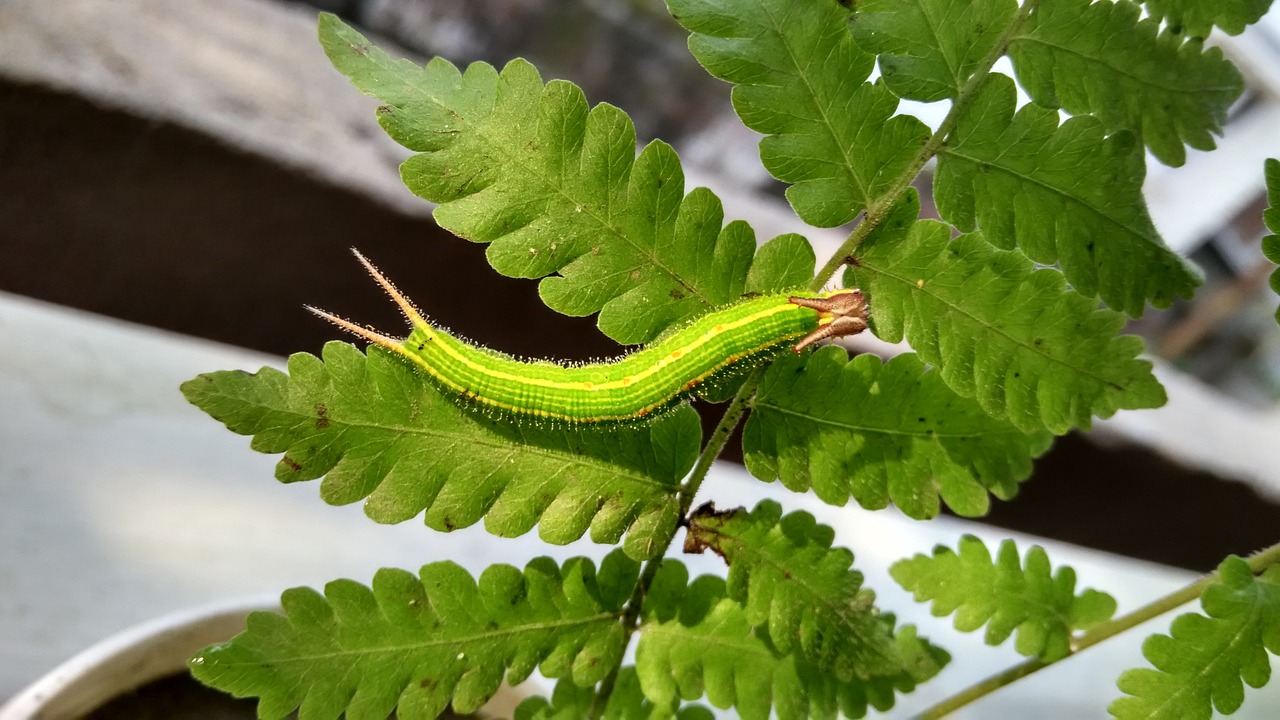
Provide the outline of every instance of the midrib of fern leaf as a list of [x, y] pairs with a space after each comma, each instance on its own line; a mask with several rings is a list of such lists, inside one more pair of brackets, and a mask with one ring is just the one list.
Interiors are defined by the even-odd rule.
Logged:
[[618, 622], [623, 604], [638, 575], [638, 565], [617, 551], [604, 560], [598, 576], [591, 561], [578, 557], [559, 567], [549, 558], [535, 559], [522, 571], [507, 565], [490, 566], [477, 581], [459, 566], [446, 561], [423, 566], [418, 577], [402, 570], [380, 569], [370, 588], [346, 579], [327, 584], [324, 596], [307, 588], [293, 588], [282, 595], [283, 615], [261, 612], [250, 615], [245, 631], [228, 642], [205, 649], [191, 661], [192, 673], [202, 682], [236, 695], [259, 697], [259, 717], [282, 717], [296, 709], [303, 718], [336, 717], [383, 720], [393, 712], [405, 720], [436, 717], [447, 705], [462, 713], [474, 711], [496, 692], [504, 677], [514, 685], [538, 668], [548, 677], [572, 676], [580, 685], [598, 682], [621, 657], [624, 635]]
[[236, 433], [254, 435], [252, 447], [262, 453], [285, 453], [275, 472], [279, 481], [294, 482], [324, 477], [320, 490], [326, 503], [344, 504], [365, 500], [365, 513], [378, 522], [401, 522], [424, 512], [427, 526], [447, 532], [482, 520], [489, 532], [511, 538], [538, 526], [543, 540], [564, 545], [589, 531], [596, 542], [616, 543], [627, 533], [624, 548], [637, 559], [662, 551], [652, 543], [673, 529], [678, 516], [677, 486], [696, 458], [701, 435], [696, 413], [685, 406], [647, 426], [612, 429], [544, 429], [488, 420], [462, 408], [423, 381], [408, 364], [377, 347], [367, 357], [346, 343], [327, 343], [322, 360], [302, 352], [289, 358], [288, 375], [267, 367], [253, 375], [236, 371], [205, 374], [182, 385], [186, 398]]
[[485, 63], [474, 63], [463, 72], [438, 57], [422, 68], [403, 60], [394, 60], [331, 15], [321, 15], [320, 39], [334, 65], [361, 90], [387, 103], [378, 116], [389, 136], [417, 153], [402, 164], [402, 178], [412, 191], [439, 204], [434, 214], [439, 225], [471, 241], [489, 243], [486, 256], [497, 271], [513, 277], [543, 278], [538, 291], [548, 307], [568, 315], [599, 314], [600, 329], [623, 345], [648, 342], [672, 324], [740, 298], [755, 249], [755, 236], [744, 222], [725, 225], [720, 200], [701, 187], [685, 194], [681, 163], [668, 145], [654, 141], [636, 155], [634, 125], [620, 109], [603, 104], [590, 109], [579, 88], [561, 80], [544, 84], [533, 66], [522, 60], [511, 61], [500, 73]]

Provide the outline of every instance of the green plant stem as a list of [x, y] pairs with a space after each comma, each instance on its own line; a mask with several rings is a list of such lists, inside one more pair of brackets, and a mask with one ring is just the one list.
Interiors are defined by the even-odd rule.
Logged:
[[[723, 450], [740, 421], [763, 376], [764, 366], [752, 371], [738, 391], [708, 441], [687, 480], [682, 485], [678, 494], [680, 518], [684, 518], [690, 510], [694, 499], [713, 463]], [[600, 684], [588, 713], [589, 720], [598, 720], [603, 714], [616, 683], [622, 664], [621, 658], [639, 623], [640, 614], [644, 600], [662, 562], [675, 538], [676, 532], [674, 527], [670, 534], [659, 543], [663, 551], [647, 561], [624, 609], [621, 620], [624, 630], [624, 652], [619, 654], [619, 661]]]
[[[1069, 654], [1054, 662], [1031, 659], [982, 680], [932, 706], [916, 716], [916, 720], [937, 720], [1003, 687], [1059, 662], [1103, 641], [1199, 598], [1207, 587], [1220, 579], [1215, 571], [1186, 586], [1120, 617], [1101, 624], [1074, 637]], [[1280, 564], [1280, 542], [1248, 557], [1250, 570], [1256, 575], [1272, 565]]]
[[975, 97], [997, 60], [1005, 54], [1008, 46], [1034, 10], [1039, 0], [1026, 0], [992, 48], [954, 98], [950, 109], [935, 133], [924, 144], [898, 178], [886, 192], [869, 205], [863, 214], [863, 218], [837, 250], [818, 272], [810, 286], [811, 291], [821, 291], [840, 268], [849, 262], [853, 253], [898, 201], [928, 162], [941, 151], [948, 137]]

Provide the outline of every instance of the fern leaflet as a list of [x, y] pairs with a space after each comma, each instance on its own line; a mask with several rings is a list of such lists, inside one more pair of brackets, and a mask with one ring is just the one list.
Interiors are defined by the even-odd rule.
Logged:
[[1027, 552], [1024, 569], [1013, 540], [1002, 541], [994, 563], [984, 543], [976, 537], [966, 536], [960, 540], [958, 553], [942, 546], [935, 549], [932, 557], [921, 555], [895, 563], [891, 568], [892, 577], [919, 602], [932, 601], [932, 611], [937, 617], [955, 613], [954, 624], [957, 630], [968, 632], [987, 624], [985, 640], [990, 645], [1000, 644], [1016, 631], [1015, 648], [1021, 654], [1051, 661], [1065, 657], [1070, 651], [1071, 632], [1089, 628], [1110, 618], [1116, 609], [1115, 599], [1105, 593], [1090, 589], [1074, 594], [1076, 578], [1073, 568], [1064, 565], [1052, 574], [1048, 557], [1042, 548], [1034, 546]]
[[871, 591], [862, 591], [862, 574], [852, 569], [853, 555], [847, 549], [830, 547], [835, 533], [830, 527], [817, 524], [811, 514], [799, 511], [783, 517], [780, 504], [765, 499], [749, 513], [744, 509], [718, 512], [709, 503], [690, 515], [684, 552], [714, 551], [728, 562], [727, 596], [744, 605], [748, 621], [755, 627], [765, 627], [776, 649], [785, 655], [799, 650], [804, 658], [843, 681], [901, 673], [904, 667], [889, 627], [878, 616]]
[[[1264, 225], [1272, 233], [1262, 238], [1262, 249], [1265, 256], [1273, 263], [1280, 263], [1280, 160], [1272, 158], [1266, 160], [1264, 167], [1268, 202], [1268, 207], [1263, 214]], [[1280, 293], [1280, 270], [1275, 270], [1270, 277], [1270, 286], [1273, 292]], [[1280, 323], [1280, 308], [1278, 308], [1275, 315], [1277, 323]]]
[[1018, 3], [1014, 0], [919, 0], [907, 4], [898, 0], [862, 0], [857, 6], [852, 25], [854, 37], [860, 47], [877, 55], [883, 79], [887, 87], [900, 97], [925, 102], [931, 102], [956, 97], [970, 77], [981, 65], [1017, 13]]
[[727, 597], [723, 579], [704, 575], [688, 585], [684, 565], [665, 560], [645, 605], [645, 618], [636, 655], [637, 670], [645, 695], [656, 702], [672, 702], [676, 698], [695, 699], [704, 695], [715, 708], [735, 708], [739, 716], [748, 720], [769, 718], [771, 711], [781, 720], [811, 718], [834, 718], [838, 712], [852, 718], [864, 717], [869, 707], [885, 711], [893, 706], [896, 692], [908, 692], [937, 673], [950, 657], [943, 651], [918, 638], [911, 625], [896, 630], [895, 640], [906, 669], [895, 675], [843, 682], [797, 655], [780, 652], [763, 627], [753, 627], [744, 606]]
[[517, 684], [537, 668], [548, 677], [572, 677], [580, 684], [594, 684], [621, 658], [624, 636], [618, 617], [638, 575], [638, 564], [616, 551], [603, 561], [599, 577], [589, 559], [575, 558], [558, 567], [550, 558], [535, 559], [523, 571], [508, 565], [492, 565], [476, 580], [455, 563], [442, 562], [425, 565], [418, 576], [394, 568], [377, 571], [371, 588], [346, 579], [328, 583], [324, 595], [308, 588], [293, 588], [282, 595], [284, 615], [262, 612], [250, 615], [246, 631], [226, 643], [208, 648], [191, 660], [192, 673], [203, 683], [239, 696], [259, 696], [259, 718], [279, 718], [297, 709], [302, 717], [386, 718], [394, 711], [399, 719], [434, 718], [448, 705], [460, 712], [473, 712], [495, 693], [504, 678]]
[[1176, 296], [1190, 297], [1202, 280], [1196, 269], [1165, 245], [1149, 216], [1142, 193], [1145, 164], [1141, 146], [1128, 131], [1106, 137], [1102, 124], [1093, 116], [1074, 117], [1059, 127], [1057, 112], [1030, 103], [1014, 113], [1016, 90], [1007, 76], [991, 74], [955, 127], [939, 156], [934, 195], [940, 215], [967, 233], [980, 227], [986, 239], [1005, 250], [1018, 246], [1031, 260], [1046, 265], [1058, 264], [1073, 288], [1084, 295], [1098, 295], [1112, 308], [1140, 317], [1147, 303], [1166, 308]]
[[760, 142], [761, 161], [773, 176], [792, 185], [785, 194], [798, 215], [813, 226], [830, 227], [847, 222], [898, 181], [930, 134], [926, 126], [914, 117], [894, 114], [899, 101], [887, 88], [866, 82], [874, 65], [874, 57], [857, 48], [848, 29], [849, 11], [835, 0], [666, 0], [671, 15], [692, 33], [688, 46], [700, 63], [713, 75], [736, 85], [732, 94], [735, 110], [746, 126], [768, 136]]
[[1184, 41], [1183, 36], [1160, 30], [1158, 19], [1140, 19], [1140, 7], [1129, 0], [1094, 2], [1087, 0], [1039, 0], [1036, 10], [1008, 46], [1020, 83], [1036, 103], [1046, 107], [1061, 108], [1073, 114], [1096, 114], [1109, 133], [1128, 128], [1140, 137], [1155, 156], [1168, 165], [1179, 166], [1185, 162], [1185, 144], [1202, 151], [1215, 148], [1212, 134], [1220, 134], [1229, 108], [1243, 90], [1243, 78], [1217, 47], [1204, 50], [1200, 41]]
[[944, 383], [939, 372], [926, 372], [917, 355], [903, 354], [885, 363], [871, 354], [848, 359], [842, 348], [827, 346], [808, 356], [781, 356], [763, 376], [743, 436], [744, 459], [751, 474], [768, 482], [780, 477], [788, 490], [805, 491], [811, 487], [822, 501], [841, 506], [851, 497], [872, 510], [892, 502], [910, 517], [927, 518], [938, 514], [940, 498], [960, 515], [975, 516], [988, 512], [990, 492], [1006, 500], [1016, 493], [1018, 483], [1030, 475], [1032, 459], [1048, 448], [1051, 438], [1043, 429], [1025, 433], [1005, 421], [991, 417], [973, 400], [959, 396]]
[[438, 57], [422, 68], [408, 61], [393, 59], [331, 15], [321, 15], [320, 39], [333, 64], [361, 90], [385, 102], [378, 120], [391, 137], [417, 153], [401, 166], [402, 178], [412, 191], [439, 204], [434, 218], [443, 227], [466, 239], [489, 244], [486, 255], [496, 271], [513, 277], [544, 278], [538, 290], [546, 305], [561, 313], [580, 316], [600, 312], [599, 329], [623, 345], [647, 342], [673, 323], [740, 298], [756, 244], [752, 230], [742, 221], [724, 226], [720, 199], [702, 187], [685, 195], [681, 164], [670, 146], [654, 141], [637, 156], [635, 129], [624, 112], [603, 103], [590, 110], [579, 88], [562, 80], [544, 84], [533, 66], [522, 60], [511, 61], [500, 73], [485, 63], [471, 64], [464, 73]]
[[1152, 374], [1151, 363], [1136, 358], [1144, 346], [1137, 336], [1116, 336], [1125, 323], [1122, 314], [1097, 308], [1094, 300], [1067, 289], [1060, 271], [1036, 268], [1021, 252], [997, 250], [976, 233], [951, 239], [949, 226], [932, 221], [915, 222], [919, 198], [911, 191], [862, 245], [846, 273], [845, 285], [862, 288], [870, 300], [872, 327], [878, 336], [893, 343], [905, 337], [924, 361], [936, 366], [946, 384], [963, 397], [975, 397], [985, 411], [1028, 433], [1045, 428], [1058, 435], [1074, 427], [1088, 428], [1092, 414], [1107, 418], [1117, 410], [1157, 407], [1165, 402], [1164, 390]]
[[1143, 0], [1143, 5], [1152, 17], [1165, 20], [1173, 32], [1196, 38], [1206, 38], [1214, 25], [1230, 35], [1237, 35], [1244, 31], [1245, 27], [1258, 21], [1269, 10], [1272, 0]]
[[614, 544], [629, 530], [624, 547], [634, 557], [644, 559], [662, 550], [650, 544], [673, 531], [678, 516], [677, 485], [696, 460], [701, 432], [696, 414], [686, 406], [648, 426], [617, 429], [548, 429], [491, 421], [464, 410], [423, 381], [410, 366], [378, 347], [367, 356], [346, 343], [326, 344], [322, 360], [302, 352], [289, 358], [288, 375], [267, 367], [255, 374], [233, 371], [204, 374], [181, 386], [188, 400], [237, 433], [255, 436], [251, 447], [263, 453], [285, 453], [276, 470], [277, 480], [293, 482], [323, 477], [321, 497], [333, 505], [365, 500], [365, 513], [378, 522], [402, 522], [424, 511], [426, 525], [442, 532], [468, 526], [484, 518], [487, 530], [503, 537], [519, 536], [538, 524], [541, 538], [554, 544], [568, 544], [590, 530], [594, 541]]
[[1108, 709], [1114, 717], [1123, 719], [1208, 719], [1214, 711], [1229, 715], [1240, 707], [1244, 698], [1243, 682], [1257, 689], [1270, 680], [1271, 662], [1267, 653], [1280, 654], [1280, 567], [1273, 566], [1256, 578], [1245, 560], [1231, 556], [1219, 566], [1220, 579], [1205, 589], [1200, 601], [1205, 614], [1186, 613], [1173, 620], [1170, 635], [1153, 635], [1144, 642], [1143, 653], [1155, 668], [1132, 669], [1123, 673], [1116, 684], [1129, 696], [1115, 700]]
[[[670, 704], [657, 704], [645, 698], [634, 667], [626, 666], [621, 669], [601, 720], [714, 720], [714, 714], [702, 705], [686, 705], [675, 710], [678, 701]], [[596, 688], [579, 686], [566, 677], [557, 682], [551, 700], [535, 696], [522, 702], [516, 711], [514, 720], [580, 720], [587, 717], [596, 695]]]

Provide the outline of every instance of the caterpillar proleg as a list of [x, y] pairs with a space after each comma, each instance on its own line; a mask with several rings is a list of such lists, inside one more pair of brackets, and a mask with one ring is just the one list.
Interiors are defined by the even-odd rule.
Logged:
[[829, 292], [764, 295], [739, 302], [702, 316], [637, 351], [614, 361], [568, 366], [546, 361], [527, 362], [467, 343], [429, 324], [410, 302], [360, 252], [354, 254], [400, 308], [412, 326], [408, 337], [400, 341], [310, 306], [311, 311], [350, 332], [410, 360], [425, 371], [443, 390], [489, 407], [515, 414], [571, 423], [621, 422], [649, 417], [737, 363], [752, 360], [790, 345], [797, 352], [820, 340], [859, 333], [867, 327], [866, 304], [859, 289]]

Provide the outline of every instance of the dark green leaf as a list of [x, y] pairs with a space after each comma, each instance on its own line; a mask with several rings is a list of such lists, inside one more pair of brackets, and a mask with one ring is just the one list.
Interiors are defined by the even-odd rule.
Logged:
[[811, 514], [799, 511], [783, 517], [780, 504], [765, 499], [750, 514], [744, 509], [718, 512], [708, 503], [689, 516], [685, 552], [701, 552], [709, 548], [728, 562], [727, 595], [745, 606], [748, 621], [755, 627], [765, 627], [775, 649], [784, 654], [799, 650], [804, 658], [843, 681], [898, 674], [906, 669], [888, 626], [880, 619], [871, 591], [862, 591], [862, 574], [852, 569], [853, 555], [848, 549], [830, 547], [835, 533], [830, 527], [817, 524]]
[[796, 654], [781, 653], [762, 627], [753, 627], [744, 606], [726, 596], [724, 580], [706, 575], [686, 586], [687, 572], [679, 563], [665, 561], [656, 584], [663, 590], [646, 598], [646, 612], [636, 656], [637, 671], [646, 696], [656, 702], [672, 702], [675, 698], [694, 699], [704, 696], [715, 707], [736, 709], [738, 716], [748, 720], [769, 718], [771, 710], [780, 720], [835, 717], [837, 711], [851, 718], [864, 717], [869, 706], [883, 711], [893, 707], [896, 693], [907, 693], [936, 674], [949, 659], [948, 654], [916, 636], [914, 627], [905, 626], [894, 633], [897, 649], [909, 669], [897, 675], [842, 682]]
[[1118, 680], [1118, 688], [1129, 695], [1113, 702], [1108, 709], [1112, 716], [1124, 720], [1208, 720], [1215, 710], [1226, 715], [1238, 710], [1244, 699], [1244, 683], [1258, 689], [1270, 680], [1271, 661], [1267, 653], [1280, 654], [1280, 567], [1272, 566], [1257, 578], [1243, 559], [1228, 556], [1219, 567], [1219, 580], [1206, 588], [1200, 599], [1204, 614], [1186, 613], [1173, 620], [1170, 635], [1151, 635], [1143, 644], [1143, 654], [1154, 667], [1125, 671]]
[[1089, 0], [1040, 0], [1035, 11], [1008, 48], [1021, 84], [1035, 102], [1046, 107], [1061, 108], [1073, 114], [1095, 114], [1110, 133], [1127, 128], [1140, 136], [1154, 155], [1168, 165], [1179, 166], [1185, 162], [1185, 144], [1202, 151], [1215, 148], [1212, 134], [1220, 134], [1229, 108], [1243, 90], [1243, 78], [1217, 47], [1205, 50], [1199, 41], [1185, 41], [1181, 35], [1159, 31], [1158, 19], [1140, 19], [1140, 7], [1128, 0], [1096, 2]]
[[390, 523], [405, 521], [426, 510], [425, 524], [442, 532], [469, 526], [483, 518], [488, 531], [507, 538], [522, 535], [538, 523], [541, 538], [556, 545], [571, 542], [590, 530], [595, 542], [616, 543], [627, 533], [625, 549], [635, 558], [647, 558], [663, 550], [651, 544], [672, 532], [678, 514], [677, 487], [696, 459], [701, 436], [697, 416], [687, 405], [647, 426], [613, 429], [555, 429], [493, 421], [442, 396], [402, 360], [377, 347], [367, 357], [347, 343], [327, 343], [322, 360], [303, 352], [290, 357], [288, 375], [267, 367], [255, 374], [233, 371], [204, 374], [182, 385], [187, 399], [237, 433], [255, 436], [251, 447], [262, 453], [285, 453], [275, 474], [283, 483], [322, 478], [321, 497], [333, 505], [365, 500], [365, 511], [374, 521]]
[[603, 564], [616, 566], [597, 577], [592, 562], [584, 558], [569, 559], [560, 569], [549, 557], [533, 560], [523, 572], [509, 565], [491, 565], [477, 581], [451, 561], [425, 565], [417, 576], [403, 570], [383, 569], [375, 575], [371, 589], [348, 579], [329, 582], [323, 595], [309, 588], [294, 588], [281, 595], [285, 615], [263, 612], [250, 614], [246, 631], [226, 643], [205, 649], [191, 661], [192, 672], [200, 681], [240, 697], [259, 696], [259, 718], [281, 718], [297, 708], [303, 718], [385, 719], [394, 711], [401, 720], [436, 717], [448, 704], [460, 712], [473, 712], [497, 691], [504, 677], [514, 685], [538, 668], [546, 677], [572, 677], [578, 684], [595, 684], [621, 657], [625, 644], [620, 618], [622, 605], [638, 575], [638, 565], [616, 550]]
[[980, 63], [995, 47], [997, 41], [1017, 12], [1018, 5], [1015, 0], [867, 0], [859, 0], [852, 27], [854, 38], [863, 49], [877, 54], [885, 84], [900, 97], [926, 102], [932, 102], [955, 97], [975, 70], [986, 70]]
[[1174, 32], [1197, 38], [1206, 38], [1214, 25], [1231, 35], [1237, 35], [1244, 31], [1245, 27], [1258, 21], [1270, 8], [1272, 0], [1142, 0], [1151, 17], [1165, 20]]
[[977, 233], [951, 239], [951, 227], [932, 221], [914, 222], [919, 202], [913, 191], [860, 247], [845, 279], [846, 286], [861, 288], [868, 296], [873, 329], [878, 337], [893, 343], [906, 338], [924, 361], [936, 367], [946, 383], [959, 395], [976, 398], [984, 410], [1027, 433], [1047, 429], [1059, 435], [1074, 427], [1089, 427], [1092, 414], [1107, 418], [1117, 410], [1157, 407], [1166, 402], [1165, 392], [1153, 375], [1151, 363], [1135, 357], [1144, 349], [1140, 338], [1116, 335], [1123, 329], [1124, 317], [1115, 311], [1097, 309], [1095, 300], [1068, 290], [1060, 271], [1036, 268], [1021, 252], [996, 250]]
[[1202, 280], [1197, 270], [1165, 245], [1150, 219], [1142, 193], [1145, 166], [1142, 148], [1127, 131], [1106, 137], [1101, 123], [1093, 116], [1072, 118], [1060, 126], [1057, 112], [1030, 103], [1014, 114], [1016, 95], [1013, 82], [1004, 75], [991, 75], [956, 126], [939, 156], [934, 195], [940, 215], [965, 232], [981, 229], [986, 239], [1004, 249], [1020, 248], [1032, 261], [1047, 265], [1058, 264], [1074, 289], [1085, 295], [1099, 295], [1110, 307], [1141, 317], [1146, 303], [1166, 308], [1176, 296], [1189, 298]]
[[835, 0], [666, 0], [672, 15], [691, 33], [690, 50], [711, 74], [734, 84], [733, 105], [745, 125], [768, 136], [760, 144], [761, 160], [773, 176], [792, 185], [786, 194], [797, 214], [809, 224], [827, 228], [845, 223], [901, 179], [929, 135], [928, 127], [912, 116], [894, 115], [899, 101], [887, 88], [867, 83], [875, 58], [856, 47], [848, 29], [849, 11]]
[[1026, 555], [1024, 568], [1020, 561], [1017, 548], [1012, 539], [1002, 542], [994, 563], [983, 541], [971, 536], [964, 536], [959, 543], [959, 553], [942, 546], [936, 547], [932, 557], [921, 555], [895, 563], [891, 568], [891, 576], [920, 602], [932, 601], [932, 613], [938, 617], [955, 613], [954, 626], [960, 631], [971, 632], [987, 624], [985, 641], [993, 646], [1002, 643], [1016, 630], [1015, 648], [1019, 653], [1051, 661], [1063, 658], [1069, 653], [1073, 630], [1086, 629], [1109, 619], [1117, 608], [1114, 599], [1105, 593], [1088, 589], [1075, 596], [1075, 572], [1068, 566], [1062, 566], [1052, 573], [1048, 557], [1042, 548], [1033, 545]]
[[938, 514], [940, 497], [960, 515], [983, 515], [989, 508], [988, 491], [1006, 500], [1016, 493], [1018, 483], [1030, 475], [1032, 459], [1047, 449], [1052, 438], [1041, 429], [1026, 433], [985, 413], [975, 400], [963, 398], [946, 386], [938, 372], [926, 372], [916, 355], [904, 354], [884, 363], [871, 354], [849, 359], [841, 348], [829, 346], [807, 356], [783, 355], [768, 369], [758, 391], [743, 435], [746, 466], [757, 477], [768, 482], [780, 477], [788, 490], [805, 491], [812, 487], [822, 501], [842, 506], [851, 496], [866, 508], [882, 508], [891, 501], [911, 517], [926, 518]]

